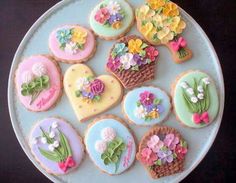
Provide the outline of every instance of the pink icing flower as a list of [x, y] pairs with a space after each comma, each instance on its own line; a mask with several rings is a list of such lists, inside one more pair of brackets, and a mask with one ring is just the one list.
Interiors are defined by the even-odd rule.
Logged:
[[95, 16], [95, 20], [100, 23], [103, 24], [110, 18], [110, 14], [107, 8], [101, 8], [101, 9], [97, 11]]
[[119, 57], [118, 57], [115, 59], [109, 58], [107, 65], [108, 68], [112, 71], [113, 71], [117, 70], [120, 66], [121, 64], [119, 60]]
[[96, 79], [90, 83], [90, 87], [92, 94], [97, 95], [99, 95], [103, 93], [104, 91], [105, 86], [103, 82], [99, 79]]
[[145, 149], [142, 149], [141, 154], [141, 161], [145, 164], [149, 166], [152, 166], [154, 163], [158, 158], [156, 154], [157, 153], [154, 153], [151, 149], [147, 148], [143, 148]]
[[146, 105], [151, 105], [153, 102], [155, 97], [154, 94], [147, 91], [144, 91], [144, 92], [140, 94], [140, 100], [143, 105], [148, 106]]
[[182, 158], [183, 160], [187, 152], [187, 148], [179, 145], [178, 144], [175, 150], [175, 152], [178, 158], [182, 160]]
[[157, 49], [154, 48], [156, 47], [150, 46], [145, 49], [148, 60], [149, 58], [151, 61], [155, 61], [155, 60], [159, 53]]
[[175, 135], [171, 133], [172, 134], [167, 134], [164, 140], [164, 144], [168, 147], [171, 149], [169, 150], [173, 150], [177, 147], [176, 146], [179, 142], [179, 138], [177, 137], [175, 137]]
[[147, 143], [147, 146], [151, 149], [152, 149], [153, 152], [157, 153], [158, 152], [160, 148], [164, 146], [164, 144], [159, 138], [157, 135], [153, 135]]

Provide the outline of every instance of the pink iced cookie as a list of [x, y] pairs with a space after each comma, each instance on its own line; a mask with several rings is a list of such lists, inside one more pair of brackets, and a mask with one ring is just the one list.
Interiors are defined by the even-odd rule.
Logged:
[[70, 64], [75, 63], [79, 63], [87, 61], [87, 60], [93, 56], [96, 50], [96, 42], [94, 34], [89, 30], [83, 27], [76, 25], [66, 25], [56, 29], [50, 34], [49, 39], [49, 48], [57, 61], [65, 62]]
[[15, 80], [17, 92], [20, 100], [23, 105], [28, 109], [36, 112], [45, 111], [51, 108], [57, 101], [61, 97], [62, 87], [62, 80], [60, 68], [50, 57], [42, 55], [36, 55], [23, 60], [19, 65], [15, 75]]

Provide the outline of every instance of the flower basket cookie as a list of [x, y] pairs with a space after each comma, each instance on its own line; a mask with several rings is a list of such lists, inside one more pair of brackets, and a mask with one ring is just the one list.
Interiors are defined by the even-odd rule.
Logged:
[[178, 5], [168, 0], [146, 0], [146, 4], [136, 9], [137, 28], [147, 41], [154, 45], [164, 45], [168, 47], [172, 53], [174, 61], [177, 63], [181, 63], [188, 60], [192, 57], [192, 52], [187, 46], [187, 41], [180, 35], [186, 27], [186, 24], [180, 15], [180, 11]]
[[111, 50], [109, 54], [108, 63], [107, 61], [106, 67], [107, 71], [111, 73], [120, 80], [122, 84], [126, 89], [130, 89], [143, 84], [143, 83], [154, 79], [155, 75], [155, 71], [158, 53], [158, 50], [154, 47], [150, 45], [143, 40], [139, 37], [134, 35], [124, 37], [117, 41]]
[[152, 178], [155, 179], [162, 177], [171, 175], [177, 173], [182, 172], [184, 167], [184, 161], [188, 150], [187, 143], [182, 137], [178, 131], [173, 128], [165, 126], [155, 126], [150, 129], [144, 136], [141, 140], [136, 158], [141, 162], [149, 173]]
[[204, 127], [208, 125], [213, 122], [218, 113], [219, 107], [219, 102], [218, 93], [215, 85], [213, 81], [210, 76], [205, 73], [201, 71], [195, 70], [196, 71], [187, 71], [179, 75], [172, 85], [172, 91], [173, 103], [175, 111], [176, 116], [179, 121], [186, 126], [194, 128], [199, 128]]

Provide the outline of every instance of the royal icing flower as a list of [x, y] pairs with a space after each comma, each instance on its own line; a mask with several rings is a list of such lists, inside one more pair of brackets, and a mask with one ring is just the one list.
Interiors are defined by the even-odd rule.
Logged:
[[54, 121], [52, 124], [52, 128], [55, 129], [59, 126], [58, 125], [57, 121]]
[[80, 90], [84, 89], [84, 86], [88, 85], [89, 83], [88, 79], [86, 77], [82, 77], [80, 78], [76, 81], [76, 83], [77, 89]]
[[101, 153], [101, 154], [105, 152], [107, 148], [107, 145], [106, 141], [102, 140], [97, 140], [95, 144], [95, 150], [100, 153]]
[[141, 161], [145, 164], [149, 166], [152, 166], [157, 159], [158, 159], [157, 154], [153, 152], [150, 148], [144, 148], [143, 150], [142, 148], [141, 155]]
[[198, 98], [195, 96], [193, 96], [190, 98], [191, 102], [196, 103], [198, 102]]
[[47, 69], [44, 64], [40, 63], [35, 63], [32, 67], [32, 71], [34, 75], [40, 77], [47, 74]]
[[181, 84], [180, 84], [183, 89], [187, 89], [188, 88], [188, 84], [185, 82], [181, 82]]
[[50, 144], [49, 143], [48, 148], [51, 152], [54, 152], [55, 148], [53, 145], [54, 144]]
[[112, 56], [114, 57], [118, 56], [123, 55], [128, 51], [128, 49], [124, 43], [117, 43], [116, 45], [115, 43], [114, 49], [112, 51]]
[[152, 61], [156, 61], [155, 60], [159, 53], [157, 49], [154, 48], [156, 47], [150, 46], [145, 49], [147, 57], [148, 58]]
[[147, 113], [145, 109], [141, 104], [140, 106], [136, 108], [135, 112], [135, 116], [139, 118], [146, 118], [144, 117], [148, 114]]
[[71, 34], [71, 30], [69, 29], [61, 29], [57, 31], [57, 36], [56, 36], [60, 43], [62, 44], [66, 44], [70, 40], [72, 35]]
[[197, 88], [197, 89], [200, 93], [204, 92], [203, 88], [200, 84]]
[[54, 138], [56, 134], [54, 133], [56, 132], [52, 131], [49, 133], [49, 137], [52, 138]]
[[200, 93], [197, 95], [198, 99], [203, 100], [204, 98], [204, 94], [202, 93]]
[[183, 31], [186, 27], [186, 23], [182, 20], [181, 19], [181, 18], [177, 16], [178, 17], [173, 17], [171, 20], [171, 24], [169, 26], [171, 31], [176, 32], [174, 33], [179, 34], [183, 32]]
[[24, 71], [22, 74], [21, 78], [23, 83], [27, 83], [27, 84], [31, 82], [34, 78], [34, 76], [32, 72], [30, 71]]
[[109, 23], [112, 24], [117, 22], [122, 23], [119, 21], [121, 21], [123, 17], [122, 18], [121, 14], [117, 13], [118, 14], [111, 15], [109, 19]]
[[45, 137], [41, 137], [41, 139], [40, 139], [43, 144], [46, 144], [47, 143], [47, 139]]
[[167, 2], [163, 8], [163, 14], [167, 16], [175, 16], [179, 15], [179, 11], [178, 7], [175, 3], [169, 2], [168, 3]]
[[163, 165], [164, 164], [167, 162], [170, 163], [174, 160], [173, 154], [171, 150], [167, 148], [161, 148], [157, 153], [157, 155], [161, 161]]
[[100, 9], [99, 9], [95, 15], [95, 20], [100, 23], [103, 24], [110, 18], [110, 14], [107, 8], [102, 8]]
[[210, 83], [210, 82], [209, 78], [204, 78], [202, 79], [203, 83], [205, 83], [207, 85], [211, 84]]
[[116, 21], [116, 22], [112, 24], [112, 27], [115, 29], [119, 29], [120, 28], [122, 24], [121, 21]]
[[154, 94], [147, 91], [146, 91], [140, 94], [140, 100], [143, 105], [148, 105], [152, 104], [155, 97]]
[[104, 141], [109, 142], [115, 139], [116, 137], [116, 132], [113, 128], [109, 127], [107, 127], [103, 129], [101, 133], [101, 136]]
[[151, 149], [152, 149], [153, 152], [157, 153], [160, 149], [161, 148], [165, 145], [164, 144], [157, 135], [153, 135], [147, 143], [147, 146]]
[[147, 1], [149, 5], [153, 10], [157, 10], [165, 5], [166, 0], [147, 0]]
[[57, 140], [55, 140], [52, 145], [53, 145], [54, 149], [55, 148], [59, 147], [59, 141]]
[[74, 28], [72, 34], [71, 41], [75, 43], [77, 43], [81, 45], [86, 43], [87, 32], [79, 28]]
[[194, 91], [193, 88], [187, 88], [186, 90], [189, 95], [194, 95]]
[[125, 53], [127, 54], [121, 56], [120, 59], [120, 63], [122, 63], [123, 68], [126, 70], [130, 69], [132, 65], [133, 66], [137, 64], [136, 63], [133, 58], [133, 54], [129, 53]]
[[177, 145], [175, 151], [176, 154], [178, 158], [182, 160], [183, 158], [184, 160], [184, 158], [187, 153], [187, 148], [180, 145]]
[[93, 80], [90, 84], [90, 86], [91, 92], [95, 95], [99, 95], [103, 93], [104, 91], [105, 86], [103, 82], [99, 79], [97, 79]]
[[107, 6], [107, 8], [110, 14], [113, 15], [117, 14], [121, 9], [120, 4], [118, 2], [114, 1], [110, 1]]
[[142, 50], [141, 45], [142, 47], [142, 43], [143, 43], [141, 39], [135, 39], [137, 40], [132, 39], [130, 41], [129, 39], [128, 46], [129, 52], [135, 54], [136, 53], [140, 53]]
[[143, 19], [149, 18], [155, 15], [155, 11], [149, 8], [150, 7], [146, 5], [142, 5], [144, 6], [141, 6], [138, 12], [137, 11], [138, 14], [138, 18], [139, 16], [142, 20]]
[[172, 41], [174, 37], [174, 33], [170, 30], [171, 29], [167, 27], [163, 27], [160, 31], [157, 32], [157, 36], [159, 40], [161, 40], [162, 43], [168, 43], [171, 39]]
[[70, 42], [66, 44], [64, 49], [66, 53], [72, 54], [72, 55], [77, 53], [78, 47], [76, 43], [74, 42]]
[[175, 136], [175, 135], [171, 133], [172, 134], [168, 134], [165, 136], [164, 143], [165, 145], [171, 149], [169, 150], [174, 150], [175, 149], [177, 144], [179, 143], [179, 138]]
[[109, 59], [107, 65], [107, 67], [113, 71], [117, 70], [120, 66], [121, 64], [119, 58], [118, 57], [114, 59], [110, 58]]
[[152, 23], [151, 22], [147, 22], [144, 26], [141, 27], [141, 32], [146, 36], [150, 36], [150, 38], [153, 34], [154, 33], [156, 33], [155, 29], [154, 32], [153, 31], [154, 27]]

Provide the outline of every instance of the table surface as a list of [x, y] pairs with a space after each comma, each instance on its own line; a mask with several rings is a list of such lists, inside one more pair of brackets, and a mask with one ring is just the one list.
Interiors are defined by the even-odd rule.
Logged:
[[[200, 25], [206, 32], [213, 44], [219, 57], [223, 71], [225, 81], [226, 97], [225, 109], [223, 119], [220, 130], [212, 147], [206, 156], [196, 169], [182, 182], [199, 182], [199, 177], [202, 182], [229, 182], [235, 179], [236, 171], [233, 161], [236, 155], [235, 126], [235, 122], [236, 116], [234, 102], [236, 102], [236, 97], [232, 97], [236, 94], [236, 88], [234, 83], [236, 80], [236, 65], [235, 61], [236, 53], [236, 21], [232, 19], [236, 17], [236, 4], [235, 0], [195, 0], [187, 1], [175, 0], [175, 2], [190, 14]], [[0, 154], [1, 159], [0, 168], [0, 181], [5, 183], [24, 182], [50, 182], [45, 176], [38, 171], [30, 161], [22, 150], [17, 140], [13, 131], [9, 115], [7, 103], [7, 90], [8, 76], [12, 60], [15, 52], [20, 42], [27, 31], [31, 26], [45, 11], [58, 2], [58, 0], [0, 0], [0, 70], [1, 76], [0, 87], [1, 91], [0, 100], [0, 116], [1, 121], [0, 130], [0, 145], [1, 143]]]

